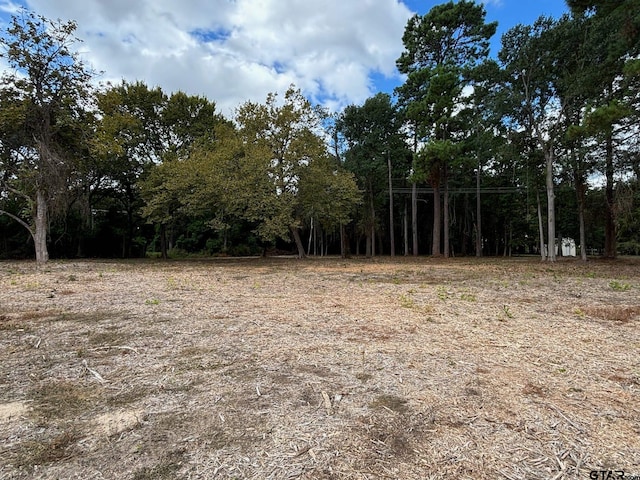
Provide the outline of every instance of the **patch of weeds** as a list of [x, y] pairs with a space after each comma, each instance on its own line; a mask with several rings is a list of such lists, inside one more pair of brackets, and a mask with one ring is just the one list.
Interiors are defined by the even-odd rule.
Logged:
[[573, 310], [573, 313], [578, 316], [578, 317], [583, 318], [586, 316], [585, 312], [580, 308], [579, 307], [575, 307]]
[[620, 291], [622, 292], [630, 290], [633, 286], [627, 283], [622, 283], [616, 280], [609, 282], [609, 287], [615, 291]]
[[160, 300], [158, 299], [147, 299], [145, 302], [146, 305], [158, 305], [160, 304]]
[[514, 317], [513, 313], [511, 311], [509, 306], [504, 304], [502, 308], [503, 312], [508, 319], [513, 319]]
[[400, 305], [404, 308], [412, 309], [416, 307], [416, 304], [413, 298], [409, 295], [401, 294], [399, 297]]
[[384, 394], [376, 397], [369, 405], [372, 408], [384, 408], [399, 413], [406, 413], [408, 409], [407, 405], [407, 400], [403, 398], [393, 395], [388, 394]]
[[475, 295], [470, 293], [462, 293], [460, 297], [462, 301], [475, 302], [477, 301], [477, 299]]
[[449, 293], [446, 288], [447, 287], [442, 286], [438, 286], [436, 290], [437, 295], [440, 300], [445, 301], [450, 298], [449, 297]]
[[76, 275], [74, 274], [72, 274], [67, 277], [67, 279], [68, 281], [73, 282], [77, 281], [78, 279]]

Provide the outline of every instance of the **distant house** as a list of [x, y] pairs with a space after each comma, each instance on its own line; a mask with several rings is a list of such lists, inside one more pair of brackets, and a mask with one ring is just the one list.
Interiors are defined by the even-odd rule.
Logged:
[[[562, 238], [561, 240], [562, 256], [568, 257], [569, 256], [576, 257], [576, 244], [574, 238]], [[555, 246], [555, 251], [556, 255], [559, 255], [559, 249], [558, 242], [556, 239]], [[545, 255], [547, 255], [547, 245], [545, 245]]]

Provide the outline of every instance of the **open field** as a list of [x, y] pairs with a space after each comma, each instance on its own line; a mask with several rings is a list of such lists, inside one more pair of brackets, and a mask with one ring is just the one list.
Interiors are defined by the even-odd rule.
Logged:
[[640, 475], [640, 260], [540, 263], [538, 259], [368, 259], [281, 259], [277, 258], [170, 262], [55, 261], [38, 271], [33, 263], [0, 261], [0, 479], [207, 479], [211, 478], [398, 479], [588, 479], [591, 470], [624, 470], [628, 475]]

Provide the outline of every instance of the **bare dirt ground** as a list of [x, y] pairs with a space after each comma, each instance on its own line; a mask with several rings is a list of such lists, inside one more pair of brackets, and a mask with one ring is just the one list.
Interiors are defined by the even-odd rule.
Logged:
[[167, 262], [52, 262], [39, 270], [31, 262], [0, 262], [0, 478], [83, 479], [174, 479], [247, 478], [362, 479], [588, 479], [592, 470], [616, 470], [640, 476], [640, 260], [540, 263], [538, 259], [396, 259], [284, 259], [280, 258]]

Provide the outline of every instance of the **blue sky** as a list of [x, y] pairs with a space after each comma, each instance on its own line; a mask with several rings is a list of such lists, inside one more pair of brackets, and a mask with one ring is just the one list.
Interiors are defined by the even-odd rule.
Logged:
[[[484, 2], [488, 22], [498, 21], [497, 34], [491, 39], [491, 55], [495, 57], [500, 49], [500, 37], [516, 24], [531, 24], [542, 15], [558, 18], [569, 11], [564, 0], [491, 0]], [[404, 0], [404, 4], [413, 12], [423, 15], [427, 13], [433, 6], [444, 2], [429, 0]], [[392, 90], [398, 83], [397, 79], [384, 78], [376, 78], [375, 84], [382, 90]]]
[[[100, 82], [143, 81], [152, 87], [160, 85], [166, 93], [181, 90], [189, 94], [204, 95], [216, 102], [220, 111], [229, 117], [244, 100], [263, 101], [269, 92], [284, 92], [291, 83], [300, 88], [308, 97], [334, 111], [352, 103], [359, 104], [378, 91], [390, 91], [402, 81], [395, 68], [395, 61], [402, 51], [402, 35], [407, 21], [413, 13], [424, 14], [442, 1], [426, 0], [327, 0], [320, 2], [305, 0], [143, 0], [0, 0], [0, 22], [5, 26], [12, 12], [22, 5], [48, 18], [78, 21], [77, 35], [84, 41], [77, 48], [84, 60], [97, 70], [105, 72]], [[499, 21], [499, 30], [493, 42], [493, 54], [498, 52], [500, 35], [517, 23], [531, 23], [542, 14], [558, 17], [567, 11], [564, 0], [486, 0], [487, 21]]]

